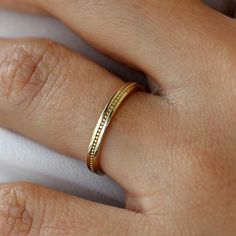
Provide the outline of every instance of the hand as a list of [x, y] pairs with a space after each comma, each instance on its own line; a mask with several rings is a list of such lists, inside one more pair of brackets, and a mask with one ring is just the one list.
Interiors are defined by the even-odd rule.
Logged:
[[[7, 184], [0, 187], [0, 235], [153, 235], [219, 236], [236, 234], [236, 108], [236, 25], [234, 21], [210, 9], [198, 0], [151, 0], [147, 1], [131, 0], [96, 1], [30, 0], [0, 1], [3, 5], [25, 10], [48, 13], [60, 19], [100, 50], [119, 60], [143, 71], [152, 79], [152, 84], [156, 84], [160, 87], [158, 96], [139, 92], [135, 93], [123, 104], [113, 120], [102, 146], [101, 161], [101, 168], [127, 191], [126, 209], [120, 209], [84, 200], [28, 183]], [[51, 41], [22, 39], [12, 40], [1, 39], [0, 44], [0, 126], [11, 129], [65, 154], [86, 160], [87, 148], [95, 125], [104, 106], [113, 94], [123, 83], [120, 79], [83, 57]]]

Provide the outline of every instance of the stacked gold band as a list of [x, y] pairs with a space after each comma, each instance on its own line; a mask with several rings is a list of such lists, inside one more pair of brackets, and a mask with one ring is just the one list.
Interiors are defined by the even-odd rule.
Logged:
[[110, 122], [115, 113], [121, 104], [128, 96], [129, 95], [136, 91], [140, 89], [142, 89], [142, 87], [136, 83], [128, 83], [118, 90], [105, 107], [101, 115], [100, 116], [92, 136], [89, 147], [87, 159], [87, 164], [88, 168], [90, 171], [99, 175], [103, 175], [104, 173], [101, 169], [99, 165], [99, 152], [103, 137]]

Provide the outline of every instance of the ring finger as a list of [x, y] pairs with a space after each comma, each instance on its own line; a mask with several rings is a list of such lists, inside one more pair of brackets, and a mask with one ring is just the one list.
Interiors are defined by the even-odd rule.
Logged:
[[[79, 55], [68, 50], [52, 42], [28, 40], [0, 40], [0, 47], [1, 51], [0, 60], [0, 125], [18, 132], [67, 155], [86, 160], [88, 144], [100, 113], [114, 92], [124, 83], [110, 73]], [[150, 173], [146, 172], [140, 177], [141, 169], [153, 166], [153, 162], [159, 161], [155, 157], [153, 161], [145, 162], [151, 156], [152, 146], [159, 142], [161, 154], [161, 138], [173, 125], [172, 118], [169, 114], [170, 107], [165, 101], [158, 97], [142, 93], [134, 93], [123, 105], [115, 117], [102, 146], [101, 158], [100, 163], [103, 170], [126, 189], [133, 193], [137, 193], [142, 186], [144, 191], [150, 187], [145, 183], [150, 183]]]

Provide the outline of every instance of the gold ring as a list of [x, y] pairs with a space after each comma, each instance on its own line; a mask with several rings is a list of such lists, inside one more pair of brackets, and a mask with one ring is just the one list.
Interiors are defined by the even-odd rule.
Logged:
[[126, 98], [133, 93], [138, 90], [143, 90], [143, 87], [139, 85], [136, 83], [131, 82], [123, 86], [118, 90], [107, 104], [101, 114], [99, 118], [95, 128], [89, 145], [87, 159], [87, 165], [89, 170], [94, 173], [99, 175], [103, 175], [104, 173], [100, 167], [99, 162], [99, 152], [103, 138], [106, 132], [108, 126], [112, 118], [119, 107]]

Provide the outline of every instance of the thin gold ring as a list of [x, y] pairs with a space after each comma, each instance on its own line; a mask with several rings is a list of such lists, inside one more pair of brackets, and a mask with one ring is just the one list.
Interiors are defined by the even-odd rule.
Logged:
[[138, 90], [144, 90], [142, 89], [144, 88], [136, 83], [132, 82], [126, 84], [119, 89], [113, 96], [107, 104], [101, 114], [99, 118], [95, 128], [89, 145], [87, 159], [87, 166], [90, 171], [94, 173], [99, 175], [103, 175], [104, 173], [99, 164], [99, 153], [103, 138], [106, 132], [108, 126], [112, 118], [119, 107], [126, 98], [133, 93]]

